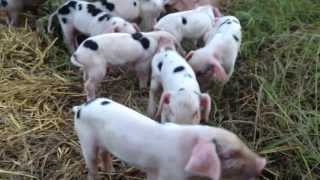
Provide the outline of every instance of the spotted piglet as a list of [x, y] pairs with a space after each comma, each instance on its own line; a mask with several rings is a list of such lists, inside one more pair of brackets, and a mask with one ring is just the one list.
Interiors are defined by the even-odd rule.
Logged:
[[127, 107], [106, 98], [99, 98], [88, 103], [73, 108], [75, 125], [75, 129], [80, 141], [81, 148], [89, 173], [89, 179], [94, 179], [97, 174], [97, 165], [101, 159], [106, 170], [112, 170], [111, 154], [147, 173], [147, 180], [185, 180], [195, 176], [201, 176], [210, 178], [212, 180], [219, 180], [224, 178], [242, 180], [249, 180], [259, 175], [266, 165], [266, 159], [259, 156], [253, 152], [233, 133], [224, 129], [198, 125], [179, 125], [170, 123], [160, 124], [149, 118]]
[[7, 22], [9, 25], [16, 26], [18, 25], [18, 18], [20, 13], [25, 10], [30, 10], [35, 12], [36, 14], [37, 12], [38, 6], [45, 2], [47, 0], [0, 0], [0, 11], [5, 11], [7, 14]]
[[203, 84], [207, 84], [208, 80], [213, 78], [223, 83], [227, 82], [230, 78], [234, 70], [235, 63], [240, 46], [241, 42], [241, 26], [239, 21], [236, 17], [232, 16], [225, 16], [220, 18], [219, 18], [215, 27], [208, 35], [206, 39], [206, 43], [205, 47], [199, 49], [194, 51], [190, 51], [186, 57], [189, 63], [197, 74], [198, 79], [202, 79], [201, 85]]
[[161, 18], [154, 27], [155, 30], [161, 30], [166, 31], [174, 35], [179, 43], [184, 39], [188, 39], [196, 41], [204, 37], [213, 27], [215, 23], [216, 18], [213, 12], [213, 8], [210, 6], [201, 6], [197, 8], [192, 10], [180, 12], [169, 14]]
[[74, 52], [77, 46], [75, 43], [75, 39], [77, 32], [79, 32], [88, 36], [93, 36], [105, 33], [121, 32], [130, 33], [135, 33], [139, 29], [136, 24], [132, 24], [128, 22], [122, 18], [111, 15], [109, 12], [106, 12], [97, 5], [98, 2], [92, 3], [84, 1], [68, 1], [63, 5], [56, 10], [49, 18], [48, 28], [48, 32], [51, 32], [51, 26], [53, 17], [57, 14], [63, 33], [65, 42], [71, 52]]
[[161, 120], [164, 124], [167, 121], [182, 124], [199, 124], [201, 119], [201, 112], [204, 111], [202, 118], [206, 121], [208, 121], [211, 105], [211, 99], [209, 95], [205, 93], [201, 93], [195, 74], [189, 64], [174, 50], [163, 50], [155, 55], [152, 61], [152, 72], [149, 99], [148, 112], [150, 116], [154, 115], [156, 110], [155, 101], [155, 94], [162, 87], [163, 91], [159, 105], [157, 116], [161, 114]]
[[128, 64], [133, 65], [137, 73], [139, 80], [139, 84], [141, 88], [145, 88], [148, 82], [150, 67], [150, 63], [153, 56], [161, 46], [169, 46], [174, 48], [176, 41], [174, 37], [169, 33], [162, 31], [156, 31], [158, 32], [140, 33], [129, 34], [125, 33], [115, 33], [100, 35], [89, 38], [83, 42], [75, 52], [71, 58], [71, 62], [75, 65], [82, 68], [84, 72], [85, 88], [87, 95], [87, 99], [90, 100], [95, 98], [95, 93], [97, 84], [102, 81], [107, 72], [107, 69], [113, 66], [118, 66]]

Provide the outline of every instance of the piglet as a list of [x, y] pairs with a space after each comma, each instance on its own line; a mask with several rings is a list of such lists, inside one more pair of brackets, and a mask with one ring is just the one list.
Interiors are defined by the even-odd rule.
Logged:
[[225, 84], [230, 78], [234, 70], [235, 63], [240, 46], [241, 42], [241, 26], [239, 21], [236, 17], [232, 16], [225, 16], [218, 19], [214, 29], [212, 29], [205, 39], [206, 43], [204, 47], [194, 51], [190, 51], [186, 57], [186, 58], [196, 73], [199, 79], [205, 80], [199, 84], [204, 84], [208, 82], [208, 80], [213, 78]]
[[50, 15], [48, 25], [48, 32], [52, 32], [51, 27], [53, 17], [57, 14], [63, 32], [64, 40], [70, 51], [73, 53], [77, 46], [75, 43], [75, 38], [77, 33], [79, 32], [90, 37], [91, 36], [107, 33], [121, 32], [128, 33], [136, 33], [139, 29], [135, 23], [131, 24], [124, 19], [120, 17], [115, 16], [110, 13], [99, 7], [104, 7], [99, 2], [89, 3], [91, 2], [82, 1], [78, 1], [69, 1], [64, 4], [60, 7], [53, 13]]
[[36, 13], [39, 6], [47, 0], [0, 0], [0, 11], [5, 11], [7, 14], [7, 22], [9, 25], [16, 26], [18, 25], [18, 21], [19, 15], [20, 13], [26, 10], [30, 10], [35, 12]]
[[75, 129], [80, 141], [81, 148], [89, 173], [88, 175], [89, 179], [94, 179], [97, 174], [97, 169], [98, 159], [102, 159], [104, 166], [107, 170], [112, 168], [111, 154], [145, 172], [148, 180], [185, 180], [195, 176], [201, 176], [210, 178], [212, 180], [218, 180], [221, 178], [231, 178], [239, 180], [246, 180], [251, 179], [259, 175], [266, 165], [266, 159], [259, 156], [253, 152], [233, 133], [224, 129], [198, 125], [179, 125], [170, 123], [160, 124], [145, 116], [127, 107], [106, 98], [99, 98], [88, 103], [73, 108], [75, 125]]
[[183, 39], [187, 39], [191, 40], [196, 41], [204, 37], [213, 27], [215, 23], [216, 18], [213, 12], [213, 8], [210, 6], [201, 6], [197, 8], [192, 10], [191, 10], [169, 14], [161, 18], [154, 27], [155, 30], [161, 30], [166, 31], [174, 35], [179, 43], [181, 43]]
[[199, 124], [201, 119], [201, 112], [204, 111], [202, 118], [206, 121], [208, 121], [211, 105], [211, 99], [209, 95], [201, 92], [194, 72], [190, 66], [183, 57], [182, 57], [174, 50], [170, 50], [163, 49], [155, 55], [152, 61], [152, 72], [149, 99], [148, 112], [150, 116], [154, 115], [156, 109], [154, 100], [156, 91], [157, 93], [162, 87], [163, 91], [159, 106], [157, 116], [161, 113], [161, 120], [163, 123], [167, 121], [182, 124]]
[[129, 34], [125, 33], [115, 33], [100, 35], [89, 38], [83, 42], [71, 57], [71, 62], [75, 65], [82, 68], [84, 72], [85, 89], [87, 93], [87, 99], [90, 100], [95, 98], [96, 85], [101, 82], [106, 74], [107, 70], [111, 66], [117, 66], [129, 64], [133, 65], [139, 78], [139, 84], [141, 88], [145, 88], [148, 82], [150, 67], [150, 63], [153, 56], [157, 51], [157, 50], [163, 46], [169, 46], [173, 48], [175, 47], [176, 41], [174, 37], [169, 33], [162, 31], [156, 31], [158, 32], [140, 33]]

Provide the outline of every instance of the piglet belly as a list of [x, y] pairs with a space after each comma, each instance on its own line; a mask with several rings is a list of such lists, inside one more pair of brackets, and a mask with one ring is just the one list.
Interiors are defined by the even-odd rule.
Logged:
[[141, 169], [154, 167], [157, 163], [157, 159], [154, 152], [150, 152], [151, 145], [147, 143], [143, 143], [143, 139], [137, 138], [138, 137], [122, 136], [118, 136], [118, 138], [117, 139], [114, 135], [113, 139], [109, 139], [109, 138], [105, 140], [108, 145], [107, 146], [108, 151], [109, 151], [115, 156], [124, 161]]

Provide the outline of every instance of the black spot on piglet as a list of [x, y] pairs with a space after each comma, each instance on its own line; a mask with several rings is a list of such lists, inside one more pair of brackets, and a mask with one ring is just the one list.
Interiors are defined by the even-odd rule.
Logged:
[[80, 34], [76, 36], [76, 41], [78, 45], [80, 44], [88, 38], [89, 37], [83, 34]]
[[164, 62], [160, 62], [159, 61], [158, 66], [159, 71], [161, 71], [163, 63]]
[[149, 39], [143, 36], [142, 33], [138, 32], [136, 33], [135, 33], [131, 35], [133, 39], [139, 41], [143, 47], [144, 49], [148, 49], [150, 47], [150, 43]]
[[64, 17], [61, 19], [64, 24], [67, 24], [68, 21], [67, 18]]
[[105, 18], [107, 22], [108, 21], [109, 21], [112, 16], [110, 15], [112, 14], [105, 13], [99, 17], [98, 20], [99, 21], [103, 21]]
[[150, 41], [145, 37], [143, 37], [140, 41], [144, 49], [148, 49], [150, 45]]
[[179, 66], [175, 68], [173, 72], [175, 73], [183, 71], [185, 68], [184, 66]]
[[64, 15], [66, 15], [70, 13], [70, 10], [71, 8], [76, 9], [77, 2], [75, 1], [69, 1], [69, 2], [58, 10], [58, 13]]
[[185, 25], [187, 24], [187, 19], [184, 17], [182, 17], [182, 24]]
[[235, 40], [235, 41], [239, 42], [239, 38], [235, 35], [233, 35], [233, 37]]
[[132, 33], [132, 38], [135, 40], [139, 40], [143, 37], [142, 33], [138, 32], [133, 34]]
[[87, 8], [88, 13], [92, 15], [93, 16], [95, 16], [102, 12], [103, 11], [92, 4], [89, 4], [88, 3]]
[[106, 6], [104, 7], [110, 11], [113, 11], [115, 9], [115, 5], [114, 4], [109, 2], [106, 0], [100, 0], [100, 2], [101, 2], [103, 6]]
[[103, 101], [102, 100], [101, 105], [107, 105], [111, 103], [110, 101]]
[[81, 111], [81, 109], [79, 109], [76, 113], [76, 118], [79, 119], [80, 119]]
[[88, 39], [90, 40], [86, 40], [84, 43], [84, 47], [88, 48], [95, 51], [98, 49], [98, 45], [95, 41]]

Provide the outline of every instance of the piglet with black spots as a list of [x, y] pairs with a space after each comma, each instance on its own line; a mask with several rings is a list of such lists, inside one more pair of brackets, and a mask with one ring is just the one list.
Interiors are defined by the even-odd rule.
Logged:
[[208, 35], [205, 40], [206, 44], [204, 47], [194, 51], [190, 51], [186, 57], [186, 58], [196, 73], [199, 79], [202, 79], [201, 85], [204, 84], [208, 84], [208, 80], [213, 79], [217, 80], [225, 84], [230, 78], [233, 73], [234, 69], [235, 62], [240, 48], [241, 40], [241, 26], [239, 21], [236, 17], [232, 16], [225, 16], [218, 19], [217, 23]]
[[181, 57], [176, 51], [163, 49], [155, 55], [152, 61], [152, 71], [149, 100], [148, 112], [150, 116], [154, 115], [156, 110], [155, 101], [155, 95], [162, 87], [163, 91], [156, 116], [161, 115], [161, 120], [164, 124], [167, 121], [182, 124], [199, 124], [201, 119], [208, 121], [211, 105], [211, 99], [209, 95], [205, 93], [201, 93], [195, 74], [190, 66], [183, 57]]
[[157, 50], [163, 46], [169, 46], [175, 49], [176, 40], [171, 34], [163, 31], [156, 31], [158, 32], [140, 33], [129, 34], [125, 33], [115, 33], [100, 35], [89, 38], [83, 42], [75, 52], [71, 58], [71, 62], [75, 65], [82, 68], [84, 73], [85, 89], [87, 93], [87, 100], [95, 99], [96, 85], [102, 81], [108, 70], [111, 66], [133, 65], [139, 79], [139, 84], [141, 88], [147, 87], [149, 75], [151, 59], [157, 51]]
[[188, 39], [192, 40], [197, 41], [205, 36], [212, 29], [215, 24], [216, 16], [213, 11], [213, 7], [209, 6], [201, 6], [197, 8], [192, 10], [180, 12], [169, 14], [161, 18], [154, 27], [155, 30], [161, 30], [166, 31], [174, 35], [179, 43], [184, 39]]
[[62, 29], [65, 42], [71, 52], [74, 52], [77, 46], [75, 43], [75, 38], [78, 32], [79, 32], [88, 36], [93, 36], [106, 33], [124, 32], [125, 33], [136, 33], [139, 29], [136, 24], [127, 22], [126, 20], [120, 17], [114, 16], [110, 13], [105, 11], [100, 7], [104, 7], [97, 2], [93, 3], [88, 2], [84, 1], [69, 1], [63, 5], [56, 10], [49, 18], [48, 28], [48, 32], [52, 32], [51, 29], [52, 20], [55, 15], [57, 15]]
[[29, 10], [34, 11], [32, 12], [37, 13], [38, 8], [41, 4], [45, 2], [47, 0], [0, 0], [0, 11], [5, 11], [7, 14], [7, 22], [8, 24], [13, 26], [17, 26], [18, 24], [19, 15], [24, 11]]
[[108, 170], [112, 170], [112, 161], [111, 154], [137, 168], [147, 173], [147, 180], [184, 180], [200, 176], [209, 178], [212, 180], [228, 179], [245, 180], [250, 180], [259, 175], [266, 165], [266, 159], [259, 156], [248, 148], [236, 135], [229, 131], [224, 129], [198, 125], [179, 125], [170, 123], [160, 124], [149, 118], [125, 106], [106, 98], [99, 98], [89, 103], [74, 107], [73, 110], [75, 113], [74, 119], [76, 132], [79, 138], [82, 152], [89, 172], [88, 179], [96, 179], [99, 159], [103, 161], [104, 169]]

